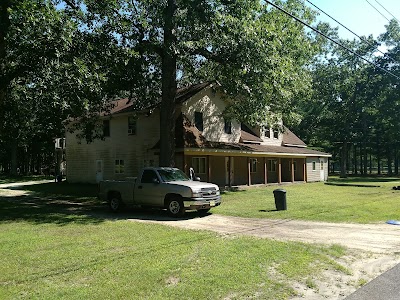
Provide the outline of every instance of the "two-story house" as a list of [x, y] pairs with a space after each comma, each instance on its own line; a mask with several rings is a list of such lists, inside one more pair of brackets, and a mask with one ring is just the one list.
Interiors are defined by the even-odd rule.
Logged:
[[[332, 155], [307, 148], [305, 144], [287, 128], [282, 132], [266, 126], [249, 127], [236, 120], [224, 120], [222, 114], [227, 104], [221, 90], [217, 84], [209, 82], [178, 90], [176, 102], [177, 107], [176, 130], [176, 152], [175, 165], [187, 174], [192, 167], [202, 180], [212, 182], [222, 186], [245, 185], [276, 183], [302, 181], [306, 182], [325, 181], [328, 175], [328, 159]], [[160, 133], [159, 126], [160, 109], [156, 106], [142, 111], [135, 111], [133, 104], [126, 99], [117, 100], [110, 114], [102, 117], [105, 140], [97, 140], [89, 144], [84, 141], [80, 142], [74, 133], [66, 132], [67, 181], [72, 182], [97, 182], [103, 179], [119, 179], [136, 176], [143, 166], [158, 166]]]

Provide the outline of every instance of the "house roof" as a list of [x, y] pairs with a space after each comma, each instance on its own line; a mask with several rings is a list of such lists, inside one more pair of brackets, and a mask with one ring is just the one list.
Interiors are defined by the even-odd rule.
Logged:
[[[197, 84], [182, 88], [177, 89], [176, 94], [176, 103], [179, 104], [183, 103], [202, 90], [213, 83], [213, 81], [209, 81], [203, 83]], [[135, 100], [126, 98], [116, 100], [111, 103], [112, 107], [109, 113], [104, 113], [101, 115], [118, 114], [129, 112], [132, 112], [136, 110], [135, 105]], [[159, 106], [161, 102], [161, 98], [154, 104], [144, 109], [149, 109], [154, 108]]]
[[262, 142], [262, 139], [257, 136], [256, 135], [253, 131], [244, 124], [242, 122], [241, 127], [241, 133], [240, 142], [248, 142], [253, 143], [251, 142], [257, 143]]
[[302, 147], [306, 147], [306, 144], [291, 131], [286, 127], [284, 127], [282, 145], [287, 146], [293, 146]]
[[[177, 118], [176, 125], [176, 129], [175, 133], [176, 137], [175, 144], [176, 142], [176, 148], [190, 149], [195, 150], [204, 150], [225, 152], [250, 152], [262, 154], [290, 155], [313, 156], [331, 156], [330, 154], [304, 147], [277, 146], [273, 146], [239, 142], [239, 143], [216, 142], [208, 141], [196, 127], [191, 123], [187, 117], [182, 114]], [[160, 143], [159, 140], [153, 149], [160, 149]]]
[[189, 99], [196, 94], [208, 86], [209, 86], [215, 82], [213, 81], [208, 81], [206, 82], [178, 89], [177, 92], [176, 99], [176, 103], [182, 103]]

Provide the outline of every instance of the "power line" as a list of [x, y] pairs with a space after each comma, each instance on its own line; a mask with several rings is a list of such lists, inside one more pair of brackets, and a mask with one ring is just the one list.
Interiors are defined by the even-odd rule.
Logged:
[[377, 3], [388, 13], [400, 24], [400, 21], [388, 10], [380, 3], [376, 0], [374, 1]]
[[382, 16], [388, 21], [390, 22], [390, 20], [383, 14], [373, 5], [367, 0], [365, 1], [372, 7]]
[[271, 5], [302, 24], [312, 30], [316, 32], [332, 42], [337, 45], [360, 58], [366, 62], [385, 72], [400, 80], [400, 77], [389, 71], [372, 62], [365, 58], [360, 55], [353, 50], [347, 47], [333, 39], [328, 36], [317, 29], [306, 23], [297, 17], [293, 15], [277, 5], [268, 0], [265, 0], [265, 2]]
[[358, 37], [362, 42], [366, 43], [385, 56], [389, 57], [391, 59], [395, 62], [398, 62], [395, 60], [386, 53], [383, 52], [376, 47], [377, 46], [371, 43], [363, 37], [360, 36], [337, 20], [330, 15], [314, 4], [310, 1], [308, 0], [304, 0], [313, 6], [327, 16], [343, 27], [354, 35]]

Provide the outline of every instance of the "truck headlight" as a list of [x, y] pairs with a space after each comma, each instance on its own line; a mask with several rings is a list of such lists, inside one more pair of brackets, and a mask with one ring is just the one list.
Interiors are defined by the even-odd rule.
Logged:
[[201, 192], [197, 191], [192, 191], [192, 197], [195, 198], [201, 198], [203, 196]]

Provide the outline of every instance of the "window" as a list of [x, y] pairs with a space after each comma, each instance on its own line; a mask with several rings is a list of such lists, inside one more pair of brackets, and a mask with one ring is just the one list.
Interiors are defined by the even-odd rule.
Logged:
[[195, 124], [196, 128], [200, 131], [203, 131], [203, 113], [199, 112], [196, 111], [195, 114]]
[[124, 172], [124, 160], [115, 160], [115, 173], [118, 174], [123, 174]]
[[257, 159], [251, 158], [250, 161], [250, 172], [252, 173], [256, 173], [257, 171]]
[[316, 163], [314, 160], [312, 163], [312, 170], [315, 171], [316, 171]]
[[141, 182], [142, 183], [153, 183], [154, 181], [154, 179], [159, 180], [156, 173], [152, 170], [144, 170], [142, 175]]
[[146, 167], [154, 167], [154, 160], [152, 159], [148, 159], [150, 160], [144, 160], [143, 166]]
[[131, 135], [136, 135], [137, 119], [135, 116], [129, 116], [128, 119], [128, 134]]
[[321, 159], [320, 164], [320, 170], [324, 170], [324, 163]]
[[205, 157], [193, 157], [192, 160], [192, 166], [195, 172], [195, 173], [200, 174], [205, 174], [206, 172], [206, 161]]
[[276, 172], [277, 161], [275, 160], [268, 160], [268, 171], [271, 172]]
[[162, 179], [164, 182], [179, 181], [186, 181], [190, 180], [187, 175], [180, 170], [174, 169], [161, 169], [160, 171], [159, 169], [159, 174]]
[[103, 137], [109, 137], [110, 135], [110, 121], [108, 120], [103, 120]]
[[226, 134], [231, 134], [232, 132], [232, 124], [230, 120], [226, 120], [223, 122], [225, 122], [224, 126], [224, 130]]
[[270, 127], [268, 126], [264, 126], [264, 135], [266, 138], [270, 138], [271, 136], [270, 131]]
[[274, 129], [273, 131], [273, 135], [274, 139], [278, 139], [279, 137], [279, 130], [278, 129]]

